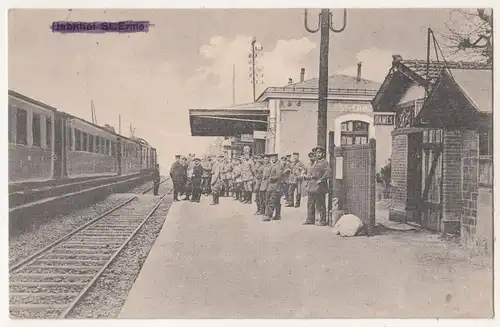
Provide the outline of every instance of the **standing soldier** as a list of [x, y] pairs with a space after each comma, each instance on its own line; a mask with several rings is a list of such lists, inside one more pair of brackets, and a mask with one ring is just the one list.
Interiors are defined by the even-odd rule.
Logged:
[[241, 160], [238, 158], [234, 158], [234, 163], [232, 166], [232, 180], [233, 190], [235, 194], [235, 200], [239, 200], [241, 202], [243, 201], [242, 190], [242, 173]]
[[[281, 220], [281, 206], [280, 202], [281, 196], [280, 184], [282, 181], [282, 165], [278, 161], [278, 155], [274, 153], [270, 155], [271, 165], [269, 175], [269, 181], [267, 189], [267, 194], [268, 200], [266, 210], [266, 216], [263, 221], [277, 220]], [[276, 215], [273, 218], [273, 213]]]
[[202, 177], [202, 190], [205, 195], [206, 195], [210, 194], [211, 174], [213, 163], [211, 158], [210, 156], [206, 158], [205, 159], [202, 163], [203, 172]]
[[318, 211], [320, 218], [320, 226], [326, 226], [328, 225], [326, 217], [326, 202], [325, 197], [328, 192], [328, 182], [331, 172], [329, 165], [325, 158], [325, 148], [319, 146], [314, 149], [316, 157], [315, 162], [307, 173], [306, 179], [308, 180], [308, 185], [307, 189], [308, 193], [307, 218], [303, 225], [315, 224], [315, 212]]
[[282, 173], [282, 178], [280, 186], [281, 193], [287, 200], [288, 196], [288, 184], [287, 184], [290, 173], [291, 172], [287, 157], [288, 156], [282, 156], [280, 161], [279, 163], [281, 167]]
[[230, 193], [232, 175], [233, 165], [230, 158], [226, 157], [224, 159], [223, 170], [222, 170], [224, 177], [223, 175], [224, 187], [224, 192], [226, 197], [229, 197]]
[[155, 168], [152, 174], [154, 185], [154, 195], [158, 195], [158, 193], [160, 182], [160, 175], [159, 164], [157, 164], [156, 163]]
[[185, 182], [185, 170], [181, 163], [181, 158], [180, 154], [175, 156], [176, 161], [172, 164], [170, 171], [170, 176], [173, 183], [174, 190], [173, 195], [174, 201], [179, 201], [178, 197], [179, 193], [183, 191], [183, 187]]
[[188, 155], [187, 162], [187, 173], [186, 171], [187, 178], [185, 190], [186, 190], [186, 195], [184, 199], [182, 200], [190, 200], [190, 198], [192, 191], [191, 177], [192, 177], [193, 170], [195, 163], [194, 164], [195, 155], [191, 153]]
[[242, 178], [243, 194], [243, 203], [250, 204], [252, 203], [252, 196], [254, 176], [255, 163], [247, 151], [242, 158], [241, 168], [242, 172], [241, 174]]
[[191, 202], [200, 202], [201, 194], [202, 190], [201, 186], [202, 180], [202, 176], [204, 171], [200, 163], [201, 160], [199, 158], [195, 158], [193, 159], [194, 165], [191, 178], [192, 192]]
[[262, 155], [259, 154], [255, 156], [256, 160], [255, 170], [254, 177], [254, 183], [255, 201], [257, 208], [257, 212], [256, 210], [255, 215], [258, 215], [262, 213], [261, 210], [261, 202], [262, 200], [260, 196], [260, 185], [261, 185], [264, 166], [262, 158]]
[[[291, 160], [290, 167], [291, 171], [288, 180], [288, 191], [287, 202], [286, 207], [300, 207], [301, 197], [301, 184], [302, 175], [306, 167], [299, 160], [299, 153], [293, 153], [293, 156]], [[294, 194], [296, 190], [297, 193], [294, 206]]]
[[222, 171], [223, 163], [223, 156], [219, 156], [217, 161], [214, 164], [212, 168], [211, 181], [211, 185], [213, 201], [211, 205], [215, 205], [219, 204], [219, 197], [223, 187], [223, 175]]
[[265, 154], [264, 157], [262, 169], [262, 178], [259, 190], [260, 204], [260, 214], [264, 216], [265, 217], [268, 200], [268, 196], [267, 189], [269, 184], [269, 180], [271, 168], [270, 158], [268, 154]]

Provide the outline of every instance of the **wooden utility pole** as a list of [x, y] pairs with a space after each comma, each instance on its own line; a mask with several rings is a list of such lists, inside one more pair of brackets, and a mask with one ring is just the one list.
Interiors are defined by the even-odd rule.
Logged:
[[320, 47], [319, 70], [318, 104], [317, 142], [317, 145], [326, 148], [327, 142], [327, 117], [328, 95], [328, 70], [329, 48], [329, 34], [330, 30], [335, 33], [340, 33], [345, 29], [347, 21], [347, 12], [344, 8], [344, 18], [343, 27], [340, 29], [333, 28], [332, 23], [332, 15], [329, 9], [322, 9], [319, 15], [319, 21], [318, 26], [315, 30], [308, 28], [308, 18], [307, 9], [305, 9], [304, 16], [304, 25], [306, 30], [311, 33], [315, 33], [320, 31]]
[[255, 48], [256, 38], [253, 38], [252, 43], [251, 41], [252, 53], [252, 76], [253, 94], [253, 101], [254, 103], [256, 99], [256, 95], [255, 76]]

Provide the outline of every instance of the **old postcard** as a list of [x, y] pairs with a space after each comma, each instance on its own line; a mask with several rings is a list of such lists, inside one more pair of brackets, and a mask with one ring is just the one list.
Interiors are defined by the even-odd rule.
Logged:
[[493, 9], [317, 9], [10, 9], [8, 16], [9, 313], [12, 319], [115, 318], [493, 318]]

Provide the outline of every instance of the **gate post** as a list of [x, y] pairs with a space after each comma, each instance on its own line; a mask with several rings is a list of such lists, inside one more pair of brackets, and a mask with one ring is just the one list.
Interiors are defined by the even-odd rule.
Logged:
[[375, 196], [376, 188], [376, 141], [373, 137], [369, 142], [369, 158], [368, 163], [369, 161], [368, 173], [369, 177], [368, 194], [369, 200], [368, 198], [369, 207], [368, 205], [369, 211], [369, 218], [367, 231], [367, 235], [370, 236], [374, 235], [375, 231], [375, 202], [376, 194]]
[[329, 161], [331, 173], [328, 182], [328, 221], [332, 223], [329, 225], [333, 225], [332, 218], [333, 217], [332, 213], [333, 207], [333, 185], [336, 178], [335, 165], [335, 151], [334, 136], [334, 132], [330, 130], [329, 134], [329, 138], [328, 142], [329, 148]]

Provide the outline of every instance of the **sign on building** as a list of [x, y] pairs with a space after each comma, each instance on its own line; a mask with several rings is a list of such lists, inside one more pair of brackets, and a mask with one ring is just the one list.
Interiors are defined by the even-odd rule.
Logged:
[[339, 103], [339, 105], [340, 111], [353, 113], [354, 112], [361, 112], [365, 113], [370, 112], [372, 111], [372, 107], [370, 104], [356, 103]]
[[240, 137], [241, 142], [253, 142], [253, 135], [251, 134], [241, 134], [241, 139]]
[[374, 117], [374, 125], [394, 125], [395, 120], [395, 116], [394, 115], [380, 114], [375, 114]]
[[254, 131], [253, 136], [254, 139], [266, 139], [267, 137], [267, 131]]

